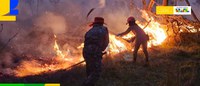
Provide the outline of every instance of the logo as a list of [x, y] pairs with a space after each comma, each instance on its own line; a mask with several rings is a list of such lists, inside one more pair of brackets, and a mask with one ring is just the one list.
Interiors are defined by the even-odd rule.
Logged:
[[162, 14], [167, 15], [191, 15], [191, 6], [156, 6], [156, 14], [159, 14], [164, 15]]
[[191, 6], [175, 6], [174, 9], [174, 14], [179, 15], [191, 15]]
[[18, 0], [0, 0], [0, 21], [16, 21], [16, 14], [17, 16], [19, 12], [17, 8], [16, 8], [18, 5]]

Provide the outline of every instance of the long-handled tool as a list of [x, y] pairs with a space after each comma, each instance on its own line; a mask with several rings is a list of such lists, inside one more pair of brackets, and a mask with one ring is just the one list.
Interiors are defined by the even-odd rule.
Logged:
[[[77, 66], [85, 62], [85, 60], [84, 60], [82, 61], [81, 61], [67, 68], [67, 70]], [[108, 52], [103, 52], [102, 55], [106, 54]]]
[[67, 68], [67, 70], [77, 66], [85, 62], [85, 60], [84, 60], [82, 61], [81, 61]]

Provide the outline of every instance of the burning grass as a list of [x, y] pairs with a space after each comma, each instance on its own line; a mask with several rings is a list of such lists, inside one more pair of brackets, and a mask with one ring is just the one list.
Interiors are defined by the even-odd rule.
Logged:
[[[104, 58], [104, 67], [102, 75], [99, 82], [96, 86], [121, 86], [154, 85], [167, 85], [171, 86], [178, 85], [199, 85], [200, 80], [199, 76], [199, 56], [200, 51], [199, 45], [195, 46], [194, 45], [185, 47], [186, 46], [170, 46], [164, 47], [166, 40], [171, 34], [166, 35], [168, 30], [165, 25], [171, 24], [173, 26], [170, 28], [175, 36], [182, 32], [188, 32], [195, 33], [198, 28], [187, 22], [183, 21], [184, 19], [177, 17], [172, 16], [168, 16], [167, 19], [162, 19], [164, 20], [168, 20], [168, 23], [164, 25], [161, 22], [162, 20], [156, 19], [154, 15], [149, 15], [145, 10], [140, 10], [142, 19], [138, 19], [137, 24], [142, 28], [144, 28], [145, 32], [150, 36], [150, 40], [148, 43], [148, 50], [150, 51], [151, 65], [150, 67], [142, 67], [144, 59], [140, 57], [144, 57], [141, 51], [139, 51], [139, 57], [138, 63], [134, 64], [130, 63], [132, 59], [132, 49], [133, 45], [124, 40], [130, 40], [134, 35], [130, 33], [122, 38], [117, 37], [113, 34], [110, 33], [110, 43], [107, 49], [107, 54]], [[3, 74], [1, 74], [2, 70], [0, 70], [0, 82], [26, 82], [24, 83], [31, 82], [55, 82], [60, 83], [64, 86], [80, 86], [85, 76], [85, 72], [84, 64], [71, 69], [66, 69], [69, 67], [83, 60], [82, 55], [82, 49], [84, 44], [80, 42], [75, 41], [71, 42], [79, 46], [75, 46], [69, 43], [72, 40], [67, 40], [63, 37], [64, 38], [59, 38], [58, 34], [65, 32], [66, 28], [72, 27], [78, 23], [77, 20], [82, 20], [79, 11], [74, 12], [67, 14], [68, 16], [64, 16], [56, 14], [49, 12], [45, 12], [45, 14], [36, 20], [32, 26], [36, 25], [37, 26], [33, 29], [38, 28], [35, 35], [40, 38], [39, 39], [34, 36], [28, 36], [29, 42], [27, 43], [29, 48], [34, 50], [39, 46], [39, 52], [44, 53], [43, 51], [47, 51], [48, 56], [46, 54], [34, 56], [34, 55], [39, 53], [34, 52], [28, 53], [26, 60], [22, 58], [15, 66], [11, 68], [7, 67], [3, 70]], [[104, 16], [110, 16], [105, 19], [113, 20], [107, 23], [113, 23], [114, 29], [118, 29], [122, 27], [122, 22], [116, 22], [116, 17], [118, 17], [119, 21], [123, 21], [123, 13], [126, 14], [125, 9], [121, 10], [117, 9], [114, 5], [114, 7], [117, 11], [113, 10], [107, 14], [105, 9]], [[75, 33], [67, 35], [70, 39], [76, 39], [73, 34], [81, 34], [78, 32], [81, 28], [70, 30]], [[23, 47], [25, 45], [21, 44], [17, 46], [18, 52], [27, 50], [27, 46]], [[105, 0], [101, 0], [101, 5], [103, 5], [99, 7], [104, 7], [105, 4]], [[34, 43], [39, 43], [35, 46], [29, 46], [29, 43], [34, 45]], [[11, 63], [13, 62], [8, 61], [12, 58], [9, 58], [4, 62]], [[76, 16], [76, 21], [69, 22], [70, 18], [74, 20]], [[60, 39], [65, 40], [62, 44], [60, 41]], [[145, 27], [148, 21], [152, 20], [150, 21], [146, 28]], [[37, 33], [41, 31], [42, 36]], [[26, 37], [22, 37], [23, 41], [25, 41], [24, 38]], [[67, 3], [63, 3], [65, 7]], [[0, 40], [0, 44], [3, 45], [3, 44]], [[31, 25], [27, 27], [30, 29]], [[48, 47], [43, 45], [50, 45]], [[24, 25], [30, 25], [25, 23]], [[83, 34], [83, 31], [80, 33]]]
[[[68, 66], [69, 67], [81, 61], [83, 61], [82, 54], [83, 43], [78, 46], [73, 46], [69, 44], [66, 42], [63, 44], [68, 45], [64, 48], [59, 42], [59, 37], [55, 34], [54, 34], [52, 43], [53, 45], [49, 47], [51, 47], [49, 51], [53, 51], [52, 55], [46, 57], [49, 57], [45, 59], [44, 58], [36, 59], [32, 59], [35, 58], [36, 57], [32, 56], [33, 58], [31, 59], [21, 61], [19, 65], [15, 68], [12, 70], [14, 70], [11, 74], [16, 76], [19, 77], [23, 77], [35, 75], [39, 75], [44, 73], [53, 72], [60, 70], [68, 70]], [[107, 53], [106, 57], [110, 57], [114, 62], [117, 61], [119, 61], [118, 62], [122, 60], [131, 61], [132, 54], [130, 53], [134, 50], [132, 49], [133, 45], [132, 44], [125, 41], [130, 39], [135, 35], [131, 33], [130, 33], [125, 36], [124, 36], [121, 38], [117, 37], [113, 34], [110, 33], [109, 35], [110, 41], [109, 45], [106, 50], [108, 52]], [[148, 48], [150, 49], [156, 47], [154, 46], [159, 46], [163, 45], [163, 43], [168, 36], [165, 31], [166, 31], [166, 27], [165, 29], [162, 24], [160, 24], [153, 16], [147, 15], [149, 14], [145, 11], [141, 10], [142, 16], [142, 18], [146, 21], [151, 21], [147, 24], [145, 23], [140, 21], [136, 21], [136, 22], [140, 27], [144, 29], [146, 33], [150, 36], [150, 39], [148, 43]], [[42, 56], [40, 57], [44, 57], [46, 56]], [[76, 43], [76, 40], [75, 42], [72, 43]], [[180, 52], [181, 54], [183, 53], [181, 52]]]
[[[65, 48], [58, 43], [58, 39], [57, 35], [54, 34], [54, 42], [52, 48], [50, 48], [54, 55], [48, 59], [45, 60], [41, 58], [40, 60], [34, 60], [36, 59], [22, 61], [18, 67], [14, 70], [14, 75], [18, 76], [19, 77], [23, 77], [31, 75], [37, 75], [42, 73], [55, 71], [63, 69], [66, 69], [71, 66], [82, 61], [83, 61], [82, 54], [83, 42], [81, 45], [77, 46], [73, 46], [74, 49], [72, 49], [72, 46], [70, 47], [69, 46]], [[138, 21], [137, 22], [138, 25], [145, 30], [145, 31], [150, 37], [150, 41], [148, 42], [148, 46], [149, 48], [155, 46], [161, 45], [164, 40], [165, 40], [167, 36], [165, 32], [165, 28], [162, 28], [160, 24], [152, 17], [147, 14], [146, 11], [141, 10], [142, 16], [142, 18], [146, 21], [152, 20], [150, 21], [146, 27], [146, 24]], [[111, 57], [113, 60], [118, 58], [115, 58], [120, 56], [124, 57], [121, 59], [125, 59], [129, 60], [130, 59], [126, 58], [130, 56], [126, 53], [133, 51], [131, 43], [128, 43], [126, 40], [132, 39], [130, 38], [134, 36], [134, 34], [130, 33], [125, 36], [124, 36], [121, 38], [117, 37], [113, 34], [110, 33], [109, 36], [110, 42], [108, 48], [106, 49], [107, 53], [107, 56]], [[73, 52], [77, 52], [78, 53], [73, 53]]]
[[[143, 67], [144, 62], [142, 51], [139, 51], [138, 60], [136, 64], [122, 60], [115, 62], [114, 63], [113, 59], [108, 56], [105, 57], [103, 61], [103, 70], [102, 75], [100, 79], [97, 84], [97, 86], [122, 86], [149, 85], [153, 86], [168, 85], [172, 86], [177, 85], [198, 86], [200, 81], [200, 76], [199, 78], [200, 72], [199, 73], [200, 67], [200, 62], [199, 64], [200, 58], [200, 47], [197, 45], [193, 45], [189, 47], [187, 46], [181, 46], [177, 47], [173, 46], [166, 46], [152, 47], [148, 49], [150, 53], [151, 58], [150, 61], [150, 67]], [[34, 75], [22, 77], [4, 76], [0, 76], [0, 82], [9, 82], [9, 81], [22, 83], [23, 82], [27, 83], [40, 82], [53, 83], [58, 82], [56, 83], [61, 83], [61, 86], [80, 86], [84, 80], [84, 77], [86, 77], [85, 71], [85, 67], [80, 65], [67, 71], [65, 70], [60, 70], [52, 72], [48, 72], [38, 75]], [[128, 53], [126, 54], [128, 54], [132, 57], [132, 52]], [[192, 49], [195, 47], [197, 49]]]

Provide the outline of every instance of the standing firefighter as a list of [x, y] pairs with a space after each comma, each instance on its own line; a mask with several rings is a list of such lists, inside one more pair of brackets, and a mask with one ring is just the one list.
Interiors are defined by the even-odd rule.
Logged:
[[129, 17], [127, 20], [128, 25], [129, 23], [129, 27], [125, 32], [118, 34], [118, 36], [122, 36], [128, 34], [131, 30], [135, 35], [134, 39], [135, 41], [136, 39], [135, 44], [133, 55], [134, 57], [133, 61], [135, 64], [137, 57], [137, 53], [140, 46], [141, 45], [142, 45], [142, 49], [144, 53], [146, 58], [146, 62], [145, 65], [148, 65], [149, 63], [149, 58], [147, 48], [147, 42], [149, 39], [148, 35], [146, 35], [144, 31], [142, 31], [144, 30], [140, 28], [135, 22], [135, 18], [134, 17]]
[[83, 56], [86, 62], [86, 66], [87, 78], [85, 82], [84, 81], [83, 86], [94, 86], [98, 79], [99, 79], [101, 71], [102, 59], [103, 53], [102, 53], [106, 48], [108, 46], [109, 40], [108, 30], [107, 27], [103, 26], [104, 22], [104, 19], [101, 17], [95, 17], [94, 22], [90, 25], [93, 26], [90, 30], [86, 33], [85, 38], [83, 52]]

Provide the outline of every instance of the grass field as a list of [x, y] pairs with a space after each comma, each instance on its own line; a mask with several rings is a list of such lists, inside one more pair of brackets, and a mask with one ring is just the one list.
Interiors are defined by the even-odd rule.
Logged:
[[[144, 64], [144, 56], [142, 52], [140, 50], [138, 58], [137, 63], [134, 64], [128, 61], [122, 60], [124, 59], [118, 60], [111, 59], [107, 57], [104, 57], [103, 64], [103, 70], [102, 75], [99, 80], [97, 84], [97, 86], [200, 86], [200, 47], [197, 43], [196, 45], [192, 44], [194, 45], [180, 46], [161, 46], [157, 47], [149, 48], [150, 58], [150, 66], [148, 67], [143, 66]], [[55, 72], [51, 72], [39, 75], [31, 76], [29, 76], [21, 78], [6, 75], [0, 76], [0, 82], [13, 82], [34, 83], [45, 83], [43, 82], [50, 83], [61, 83], [61, 86], [80, 86], [86, 77], [85, 70], [85, 66], [82, 65], [72, 69], [68, 71], [64, 70], [60, 70]], [[129, 56], [133, 56], [131, 52], [128, 52]], [[122, 56], [120, 55], [117, 57], [119, 58]]]

